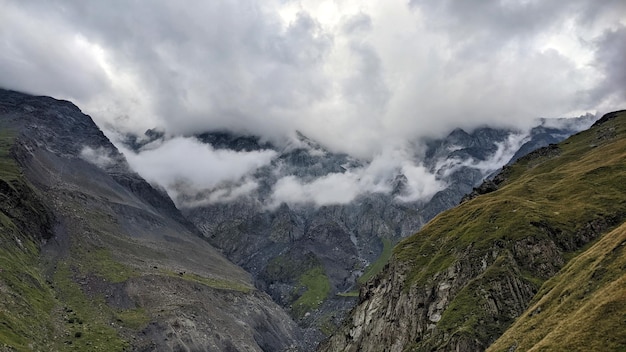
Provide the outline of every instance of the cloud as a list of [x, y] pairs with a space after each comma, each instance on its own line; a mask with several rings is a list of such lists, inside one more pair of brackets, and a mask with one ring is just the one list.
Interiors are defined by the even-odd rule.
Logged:
[[[256, 189], [255, 182], [244, 179], [258, 169], [269, 164], [276, 155], [276, 151], [268, 150], [245, 152], [239, 152], [228, 150], [217, 150], [192, 138], [177, 137], [155, 145], [151, 144], [149, 149], [142, 150], [137, 153], [127, 149], [122, 149], [131, 167], [148, 180], [165, 188], [174, 201], [183, 206], [187, 202], [198, 202], [202, 200], [209, 202], [229, 201]], [[198, 194], [202, 195], [201, 200], [196, 199]]]
[[393, 190], [393, 182], [399, 174], [405, 175], [407, 181], [403, 193], [396, 196], [396, 200], [403, 202], [428, 201], [432, 196], [446, 187], [446, 183], [431, 171], [420, 163], [413, 161], [408, 148], [402, 147], [388, 148], [364, 166], [352, 168], [343, 173], [332, 173], [309, 180], [290, 175], [280, 177], [273, 186], [271, 196], [266, 203], [270, 209], [274, 209], [283, 203], [292, 204], [311, 204], [317, 206], [345, 204], [352, 202], [360, 196], [376, 193], [390, 194]]
[[162, 0], [147, 3], [120, 1], [94, 2], [67, 0], [17, 2], [4, 0], [0, 24], [0, 86], [74, 100], [101, 125], [139, 133], [157, 126], [174, 135], [221, 129], [257, 134], [272, 139], [280, 139], [297, 129], [331, 149], [370, 159], [392, 141], [444, 135], [454, 127], [471, 128], [486, 124], [519, 127], [540, 116], [573, 116], [589, 110], [618, 108], [626, 102], [622, 61], [625, 36], [626, 5], [622, 0], [592, 1], [414, 1], [410, 3], [374, 1], [240, 0], [221, 2], [194, 1], [184, 4]]
[[427, 201], [431, 199], [436, 193], [445, 189], [447, 185], [444, 181], [440, 179], [433, 173], [422, 165], [415, 165], [408, 163], [401, 168], [402, 173], [407, 179], [406, 190], [405, 194], [400, 195], [396, 197], [399, 201], [404, 202]]
[[102, 147], [95, 149], [88, 146], [85, 146], [80, 153], [80, 157], [85, 160], [101, 168], [107, 169], [106, 168], [113, 165], [119, 161], [113, 158], [108, 150]]
[[54, 19], [42, 27], [40, 23], [50, 17], [38, 8], [32, 8], [21, 2], [22, 7], [17, 6], [17, 2], [1, 1], [2, 11], [0, 15], [0, 75], [0, 86], [22, 91], [69, 97], [81, 101], [86, 101], [99, 94], [106, 92], [110, 83], [97, 58], [97, 52], [92, 51], [88, 40], [70, 26]]
[[344, 204], [352, 202], [360, 192], [358, 175], [351, 173], [333, 173], [314, 180], [313, 182], [306, 183], [294, 176], [286, 176], [282, 178], [275, 184], [270, 207], [274, 208], [283, 203], [293, 204], [310, 203], [320, 206], [321, 205]]
[[[523, 144], [530, 140], [530, 130], [514, 132], [510, 133], [504, 141], [495, 143], [496, 150], [490, 155], [483, 160], [478, 160], [472, 157], [464, 159], [457, 157], [447, 158], [438, 160], [433, 168], [436, 175], [440, 178], [445, 180], [453, 174], [463, 168], [470, 168], [480, 171], [484, 177], [487, 177], [508, 163]], [[564, 123], [556, 123], [550, 120], [545, 125], [549, 124], [555, 127], [564, 127]], [[451, 152], [458, 149], [455, 147], [448, 150]], [[575, 129], [577, 126], [572, 125], [571, 128]]]
[[221, 188], [206, 191], [191, 188], [186, 190], [184, 194], [180, 194], [177, 198], [178, 205], [181, 207], [190, 208], [204, 206], [217, 203], [228, 203], [240, 199], [238, 198], [247, 197], [251, 201], [258, 201], [255, 192], [259, 188], [259, 184], [255, 180], [244, 178], [240, 183], [223, 185]]
[[626, 57], [626, 24], [611, 29], [607, 29], [594, 43], [596, 48], [595, 54], [596, 60], [594, 65], [601, 71], [603, 75], [604, 83], [596, 88], [593, 93], [592, 99], [606, 102], [604, 110], [610, 109], [613, 105], [626, 100], [626, 68], [624, 64], [624, 57]]
[[[487, 174], [504, 162], [521, 139], [504, 142], [490, 161], [450, 160], [431, 170], [422, 165], [421, 142], [425, 137], [443, 137], [456, 127], [468, 130], [485, 125], [526, 130], [537, 117], [574, 116], [623, 108], [626, 103], [626, 4], [623, 0], [521, 1], [412, 0], [408, 3], [383, 1], [279, 0], [188, 1], [184, 4], [167, 0], [145, 2], [125, 1], [40, 0], [22, 1], [0, 0], [0, 86], [72, 100], [94, 119], [102, 129], [139, 134], [156, 126], [171, 139], [136, 153], [124, 150], [130, 165], [148, 179], [165, 187], [179, 205], [224, 202], [266, 191], [253, 174], [271, 163], [277, 153], [270, 151], [240, 153], [215, 150], [185, 136], [212, 130], [227, 130], [257, 135], [279, 146], [298, 130], [332, 152], [344, 152], [363, 161], [362, 166], [314, 179], [278, 174], [265, 205], [281, 203], [344, 204], [368, 192], [392, 192], [395, 176], [402, 172], [407, 179], [400, 201], [426, 200], [445, 185], [445, 176], [462, 166], [474, 167]], [[98, 163], [107, 162], [99, 150], [85, 151], [83, 157]]]

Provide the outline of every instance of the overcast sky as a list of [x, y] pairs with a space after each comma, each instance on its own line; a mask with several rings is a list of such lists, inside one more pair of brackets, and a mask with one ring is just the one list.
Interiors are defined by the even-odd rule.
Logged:
[[277, 137], [299, 130], [331, 148], [363, 156], [375, 155], [388, 142], [429, 135], [440, 135], [455, 127], [470, 127], [482, 124], [521, 125], [536, 117], [570, 116], [625, 107], [626, 91], [626, 0], [540, 0], [336, 1], [282, 0], [174, 1], [0, 0], [0, 86], [72, 100], [104, 127], [107, 122], [119, 129], [140, 132], [158, 126], [173, 134], [224, 128]]
[[[411, 191], [406, 200], [426, 199], [446, 185], [417, 161], [402, 156], [415, 154], [407, 148], [421, 137], [440, 137], [457, 127], [468, 129], [487, 124], [496, 127], [527, 127], [536, 117], [566, 117], [626, 108], [626, 0], [439, 0], [435, 1], [315, 0], [142, 0], [0, 0], [0, 87], [71, 100], [92, 117], [111, 136], [132, 132], [140, 134], [157, 126], [174, 139], [137, 154], [121, 147], [132, 167], [149, 180], [166, 187], [174, 199], [182, 188], [211, 195], [200, 202], [232, 199], [254, 191], [258, 185], [250, 175], [277, 155], [271, 151], [250, 153], [220, 152], [183, 136], [223, 128], [276, 140], [295, 135], [296, 129], [330, 149], [373, 161], [366, 167], [307, 181], [287, 175], [274, 186], [274, 204], [314, 200], [316, 204], [346, 203], [362, 193], [388, 190], [396, 169], [406, 175]], [[98, 150], [86, 149], [82, 156], [99, 165], [110, 160]], [[488, 167], [497, 167], [507, 161], [494, 155]]]

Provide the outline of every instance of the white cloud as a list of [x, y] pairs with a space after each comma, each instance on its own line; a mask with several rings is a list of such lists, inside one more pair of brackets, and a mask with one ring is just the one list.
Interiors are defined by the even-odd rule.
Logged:
[[278, 206], [282, 203], [295, 204], [310, 203], [319, 206], [324, 205], [341, 204], [345, 204], [353, 201], [360, 192], [358, 175], [351, 173], [333, 173], [314, 180], [313, 182], [306, 183], [294, 176], [286, 176], [278, 180], [274, 187], [270, 208], [274, 208]]
[[[437, 177], [429, 174], [419, 162], [419, 152], [405, 146], [423, 137], [440, 137], [457, 127], [469, 130], [482, 125], [525, 128], [537, 117], [577, 116], [583, 113], [623, 108], [626, 103], [626, 71], [623, 58], [626, 53], [626, 3], [622, 0], [523, 1], [477, 1], [457, 0], [394, 2], [385, 1], [277, 0], [189, 1], [184, 4], [167, 0], [155, 0], [148, 3], [121, 1], [44, 0], [22, 1], [0, 0], [0, 85], [4, 87], [73, 100], [103, 128], [142, 134], [147, 128], [160, 127], [169, 136], [189, 135], [210, 130], [230, 130], [258, 135], [272, 141], [285, 140], [297, 130], [329, 149], [371, 161], [367, 166], [315, 180], [284, 178], [276, 186], [273, 200], [322, 204], [344, 203], [366, 192], [389, 191], [392, 178], [400, 170], [408, 177], [405, 200], [427, 198], [442, 186], [440, 179], [464, 164], [488, 172], [508, 157], [516, 141], [501, 145], [492, 161], [452, 160], [440, 165]], [[275, 157], [272, 151], [241, 153], [217, 151], [182, 137], [168, 141], [157, 149], [125, 153], [131, 165], [149, 180], [163, 185], [175, 197], [202, 190], [203, 201], [225, 201], [256, 190], [252, 173]]]
[[403, 202], [427, 201], [438, 192], [446, 188], [446, 183], [438, 178], [426, 168], [422, 165], [405, 164], [402, 168], [402, 173], [407, 177], [407, 190], [406, 194], [397, 196], [397, 199]]
[[111, 157], [110, 151], [102, 147], [94, 149], [86, 145], [81, 151], [80, 156], [83, 159], [101, 168], [106, 168], [118, 162]]
[[623, 59], [625, 36], [626, 4], [623, 0], [550, 2], [472, 1], [459, 0], [395, 2], [377, 0], [355, 1], [271, 0], [193, 1], [184, 5], [164, 0], [142, 3], [119, 1], [96, 2], [65, 0], [19, 2], [3, 0], [0, 16], [0, 86], [73, 99], [100, 124], [141, 133], [151, 127], [163, 127], [171, 134], [190, 133], [218, 129], [244, 131], [276, 139], [298, 130], [336, 151], [371, 159], [392, 141], [443, 135], [456, 126], [468, 129], [488, 123], [504, 126], [522, 126], [538, 116], [574, 116], [581, 112], [621, 108], [626, 102]]
[[393, 180], [400, 173], [407, 177], [407, 182], [404, 193], [399, 195], [395, 198], [402, 202], [427, 201], [437, 192], [444, 189], [446, 185], [444, 181], [440, 179], [421, 164], [410, 161], [416, 157], [409, 154], [407, 146], [397, 146], [386, 149], [363, 167], [350, 169], [343, 173], [333, 173], [311, 180], [307, 181], [292, 175], [281, 177], [273, 187], [273, 192], [268, 203], [269, 208], [275, 208], [282, 203], [293, 204], [311, 204], [318, 206], [349, 203], [362, 195], [374, 193], [391, 193]]
[[435, 165], [436, 174], [442, 178], [445, 179], [463, 167], [467, 167], [479, 170], [484, 176], [488, 176], [508, 163], [523, 144], [530, 140], [529, 130], [524, 132], [511, 133], [504, 142], [495, 142], [496, 149], [494, 153], [483, 160], [477, 160], [473, 158], [461, 159], [456, 157], [440, 160]]
[[[185, 197], [194, 196], [199, 193], [209, 192], [208, 200], [217, 202], [232, 199], [254, 190], [257, 186], [252, 182], [246, 182], [239, 184], [243, 179], [259, 168], [269, 164], [276, 155], [276, 151], [268, 150], [245, 152], [239, 152], [228, 150], [217, 150], [192, 138], [177, 137], [153, 146], [149, 149], [140, 151], [136, 153], [127, 149], [122, 150], [132, 168], [138, 172], [149, 181], [163, 186], [174, 200], [180, 204]], [[216, 188], [228, 188], [217, 192]]]

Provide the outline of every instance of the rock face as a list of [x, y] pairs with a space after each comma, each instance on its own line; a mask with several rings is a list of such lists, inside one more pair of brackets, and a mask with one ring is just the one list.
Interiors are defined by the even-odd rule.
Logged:
[[[384, 262], [384, 241], [393, 244], [412, 234], [441, 212], [458, 204], [461, 198], [513, 157], [518, 158], [537, 147], [561, 140], [577, 131], [577, 125], [552, 127], [544, 120], [527, 135], [508, 130], [488, 128], [480, 128], [470, 133], [457, 128], [444, 139], [427, 141], [424, 151], [415, 150], [415, 164], [421, 164], [447, 186], [429, 199], [414, 201], [402, 201], [407, 192], [407, 177], [399, 170], [391, 180], [390, 192], [365, 194], [350, 203], [323, 206], [283, 204], [270, 210], [266, 204], [278, 179], [288, 174], [309, 181], [329, 175], [367, 166], [367, 161], [354, 159], [347, 155], [331, 152], [299, 133], [297, 145], [280, 148], [253, 136], [239, 136], [223, 132], [205, 133], [197, 137], [217, 149], [243, 151], [274, 150], [278, 155], [270, 166], [259, 169], [254, 176], [260, 186], [255, 194], [231, 202], [182, 207], [183, 214], [198, 227], [207, 239], [230, 259], [250, 272], [256, 280], [257, 287], [269, 293], [276, 302], [291, 311], [293, 317], [305, 327], [313, 327], [313, 339], [320, 339], [319, 328], [339, 323], [346, 312], [356, 303], [355, 298], [342, 294], [358, 289], [358, 280], [376, 260]], [[303, 274], [315, 267], [321, 268], [331, 287], [322, 300], [301, 308], [299, 300], [307, 289], [299, 289]], [[588, 127], [593, 121], [591, 116], [575, 120]]]
[[[346, 324], [321, 345], [320, 351], [400, 351], [411, 350], [484, 351], [519, 317], [540, 314], [541, 304], [527, 312], [531, 299], [536, 302], [543, 299], [538, 295], [550, 294], [555, 303], [558, 295], [546, 289], [539, 290], [543, 281], [556, 276], [572, 254], [626, 220], [626, 189], [622, 181], [626, 162], [626, 113], [619, 113], [617, 118], [610, 119], [557, 145], [547, 147], [520, 159], [500, 174], [498, 189], [479, 195], [455, 208], [443, 213], [417, 233], [397, 244], [390, 262], [380, 275], [361, 288], [357, 307], [352, 310]], [[626, 311], [626, 305], [614, 303], [606, 318], [610, 321], [618, 321]], [[586, 334], [589, 338], [581, 346], [600, 346], [604, 337]], [[525, 336], [512, 333], [498, 346], [515, 349], [514, 337]], [[595, 285], [593, 289], [580, 290], [576, 299], [586, 301], [585, 295], [595, 292]], [[621, 281], [616, 265], [606, 276]], [[601, 261], [605, 257], [594, 258], [592, 252], [580, 256], [593, 256], [578, 262]], [[561, 323], [568, 326], [577, 325], [576, 317], [569, 316], [573, 321]], [[537, 334], [530, 325], [524, 325], [526, 333]], [[612, 350], [619, 350], [618, 344], [611, 342]], [[576, 329], [595, 329], [591, 325]], [[581, 285], [587, 276], [583, 272]], [[550, 280], [552, 286], [560, 284]]]
[[155, 189], [129, 169], [124, 158], [90, 119], [70, 102], [0, 90], [0, 163], [0, 221], [0, 292], [3, 324], [0, 324], [0, 350], [62, 350], [72, 346], [79, 350], [131, 350], [146, 351], [215, 350], [277, 351], [296, 350], [302, 347], [301, 331], [289, 316], [263, 292], [255, 289], [250, 275], [217, 252], [182, 215], [164, 192]]

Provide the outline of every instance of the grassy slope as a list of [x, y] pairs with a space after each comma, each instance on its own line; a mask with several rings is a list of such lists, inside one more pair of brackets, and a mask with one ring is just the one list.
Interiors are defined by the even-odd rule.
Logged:
[[490, 347], [489, 351], [508, 351], [511, 346], [516, 346], [518, 351], [614, 351], [626, 349], [626, 223], [604, 237], [590, 248], [569, 262], [559, 274], [545, 283], [525, 314], [498, 340]]
[[[27, 234], [14, 223], [12, 219], [0, 211], [0, 296], [0, 350], [52, 349], [54, 345], [53, 338], [55, 328], [50, 315], [55, 305], [54, 293], [47, 284], [38, 265], [38, 244], [33, 239], [32, 234]], [[14, 139], [14, 133], [3, 128], [0, 132], [0, 182], [11, 188], [0, 195], [0, 201], [9, 204], [9, 194], [16, 192], [16, 188], [23, 187], [24, 183], [18, 167], [8, 154]]]
[[[471, 249], [477, 258], [486, 253], [498, 242], [509, 250], [514, 241], [530, 238], [554, 241], [561, 250], [572, 253], [583, 245], [580, 240], [580, 233], [589, 232], [590, 224], [615, 225], [626, 217], [626, 131], [626, 114], [622, 112], [621, 117], [609, 121], [591, 130], [574, 136], [559, 145], [558, 151], [548, 152], [537, 158], [525, 158], [507, 170], [507, 182], [497, 191], [479, 197], [441, 214], [428, 224], [418, 233], [401, 242], [394, 250], [394, 259], [411, 264], [406, 286], [426, 284], [435, 274], [443, 271]], [[481, 328], [480, 295], [464, 294], [462, 290], [449, 306], [456, 310], [446, 309], [438, 326], [451, 333], [462, 331], [471, 333]], [[520, 262], [524, 280], [538, 286], [549, 277], [549, 273], [538, 270], [542, 263], [532, 262]], [[500, 275], [511, 275], [509, 261], [502, 256], [480, 278], [471, 283], [475, 287]], [[501, 333], [497, 325], [491, 335]]]
[[[110, 325], [114, 321], [124, 322], [98, 298], [95, 303], [82, 292], [79, 285], [74, 282], [74, 274], [70, 269], [70, 261], [59, 262], [53, 276], [46, 279], [40, 259], [40, 233], [25, 233], [25, 228], [17, 223], [20, 219], [8, 216], [2, 212], [0, 216], [0, 302], [0, 350], [16, 350], [20, 351], [37, 350], [102, 350], [119, 351], [129, 346]], [[1, 192], [2, 204], [14, 207], [13, 211], [21, 216], [27, 215], [19, 212], [21, 207], [28, 207], [35, 213], [28, 213], [29, 216], [45, 217], [43, 208], [34, 204], [38, 200], [9, 153], [15, 136], [11, 131], [5, 129], [0, 132], [0, 181], [10, 186], [12, 191]], [[91, 260], [85, 261], [85, 270], [96, 273], [113, 280], [119, 280], [124, 271], [121, 265], [112, 262], [105, 252], [95, 252]], [[137, 319], [121, 312], [120, 318]], [[32, 219], [23, 219], [32, 223]]]
[[296, 292], [304, 290], [302, 294], [292, 305], [292, 310], [295, 316], [299, 318], [303, 317], [306, 313], [316, 309], [320, 306], [327, 297], [330, 291], [330, 283], [328, 278], [326, 275], [322, 266], [317, 266], [307, 271], [300, 277], [295, 290]]

